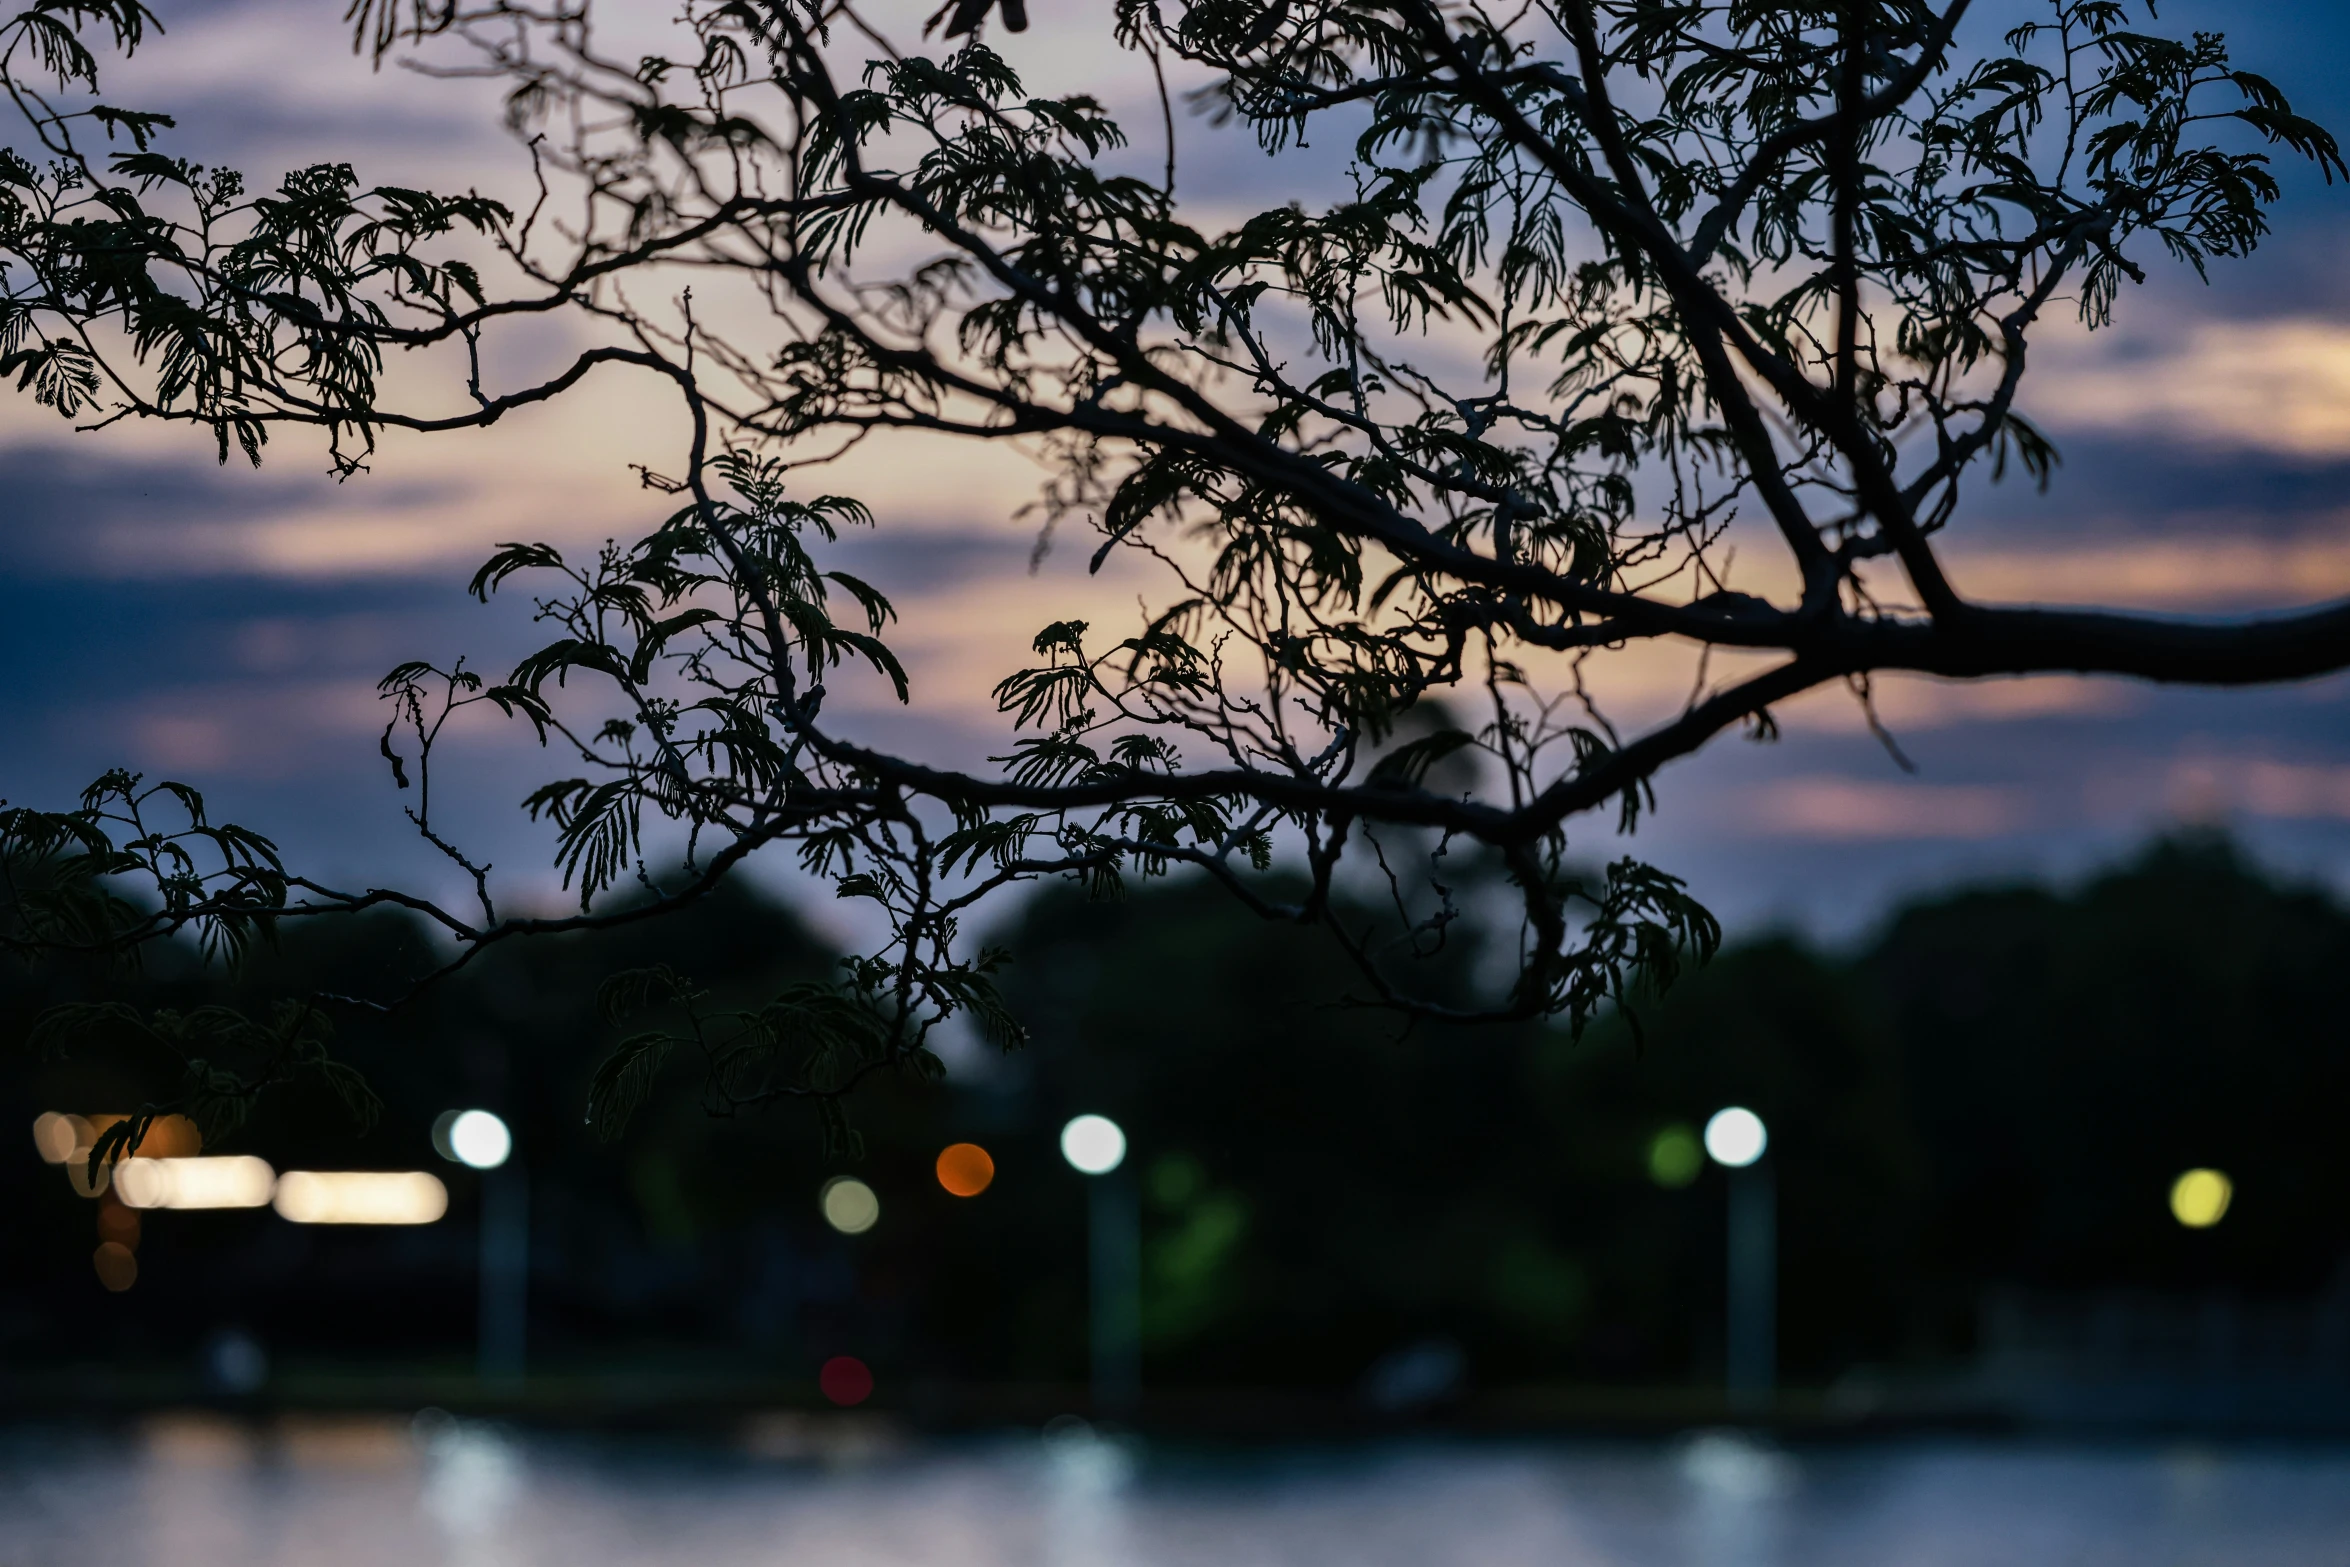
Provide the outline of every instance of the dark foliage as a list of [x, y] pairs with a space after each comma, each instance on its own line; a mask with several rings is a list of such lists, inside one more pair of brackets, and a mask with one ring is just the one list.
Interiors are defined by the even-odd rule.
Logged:
[[[473, 1332], [472, 1178], [430, 1158], [424, 1128], [443, 1107], [486, 1102], [515, 1118], [539, 1191], [533, 1333], [539, 1365], [699, 1367], [719, 1386], [804, 1380], [825, 1354], [857, 1352], [882, 1369], [894, 1399], [927, 1382], [1070, 1383], [1083, 1377], [1085, 1189], [1053, 1142], [1069, 1113], [1107, 1109], [1128, 1126], [1144, 1216], [1146, 1375], [1156, 1389], [1287, 1387], [1346, 1394], [1382, 1354], [1436, 1338], [1462, 1346], [1474, 1385], [1573, 1380], [1652, 1383], [1718, 1375], [1724, 1201], [1719, 1170], [1658, 1182], [1655, 1141], [1735, 1101], [1767, 1117], [1782, 1204], [1784, 1360], [1791, 1380], [1823, 1383], [1857, 1364], [1940, 1365], [1969, 1353], [1987, 1287], [2306, 1298], [2350, 1258], [2350, 1163], [2330, 1125], [2348, 1085], [2335, 1024], [2350, 918], [2329, 898], [2269, 882], [2215, 842], [2177, 841], [2066, 894], [2028, 887], [1971, 891], [1906, 909], [1866, 949], [1839, 960], [1782, 939], [1740, 945], [1648, 1009], [1645, 1046], [1611, 1023], [1576, 1044], [1552, 1029], [1398, 1028], [1392, 1016], [1326, 1004], [1336, 956], [1308, 931], [1267, 933], [1203, 883], [1174, 883], [1107, 909], [1072, 897], [1041, 902], [1009, 936], [1033, 952], [1007, 993], [1034, 1020], [1035, 1048], [939, 1086], [889, 1078], [865, 1103], [865, 1155], [852, 1163], [703, 1111], [695, 1072], [676, 1064], [616, 1143], [580, 1119], [595, 1059], [619, 1034], [588, 1005], [592, 974], [697, 960], [720, 1006], [751, 1002], [821, 972], [826, 955], [775, 909], [731, 898], [669, 920], [509, 950], [442, 992], [414, 1022], [358, 1026], [343, 1044], [386, 1101], [376, 1129], [356, 1136], [315, 1084], [259, 1107], [242, 1138], [285, 1166], [435, 1165], [451, 1180], [456, 1214], [431, 1230], [392, 1236], [307, 1231], [260, 1214], [149, 1214], [137, 1291], [107, 1298], [87, 1270], [91, 1207], [17, 1145], [33, 1190], [0, 1326], [55, 1356], [182, 1357], [219, 1325], [251, 1328], [291, 1365], [357, 1352], [461, 1364]], [[430, 960], [413, 926], [308, 927], [254, 984], [346, 984]], [[110, 1059], [52, 1064], [11, 1082], [11, 1110], [123, 1108], [150, 1088]], [[2238, 1193], [2224, 1224], [2193, 1233], [2167, 1215], [2168, 1182], [2197, 1164], [2227, 1169]], [[823, 1178], [852, 1169], [881, 1193], [882, 1225], [854, 1240], [824, 1230], [813, 1198]], [[973, 1138], [996, 1157], [996, 1185], [968, 1201], [939, 1190], [930, 1162], [946, 1141]], [[195, 971], [156, 980], [152, 1001], [183, 1007], [224, 994]], [[4, 1027], [14, 1044], [47, 998], [12, 989]], [[1198, 981], [1171, 991], [1150, 976], [1172, 962]]]
[[[500, 676], [419, 660], [387, 674], [381, 755], [419, 833], [472, 880], [468, 905], [316, 881], [176, 787], [111, 776], [77, 810], [0, 812], [0, 951], [40, 959], [121, 953], [190, 933], [228, 957], [268, 929], [398, 906], [428, 919], [454, 950], [412, 985], [305, 998], [175, 1043], [192, 1062], [225, 1030], [254, 1064], [161, 1100], [216, 1119], [314, 1062], [310, 1013], [385, 1009], [515, 940], [611, 926], [689, 905], [771, 852], [872, 909], [877, 934], [831, 972], [757, 1004], [646, 1031], [600, 1080], [595, 1114], [614, 1131], [659, 1057], [699, 1051], [718, 1108], [813, 1099], [842, 1140], [841, 1096], [877, 1075], [933, 1073], [932, 1031], [965, 1016], [1008, 1045], [1022, 1027], [996, 995], [1002, 955], [968, 940], [983, 904], [1019, 884], [1068, 879], [1100, 898], [1177, 868], [1203, 872], [1270, 926], [1319, 925], [1348, 961], [1343, 991], [1418, 1017], [1586, 1024], [1714, 950], [1719, 928], [1674, 876], [1628, 857], [1592, 870], [1585, 823], [1637, 824], [1657, 770], [1731, 728], [1769, 739], [1774, 703], [1890, 670], [1965, 676], [2068, 670], [2212, 684], [2295, 679], [2350, 662], [2350, 608], [2233, 624], [1969, 601], [1936, 555], [1975, 490], [2011, 470], [2046, 483], [2057, 454], [2024, 414], [2029, 343], [2056, 309], [2098, 328], [2157, 260], [2204, 270], [2259, 243], [2284, 158], [2343, 173], [2337, 143], [2210, 35], [2169, 39], [2124, 0], [2049, 0], [2004, 34], [1927, 0], [1562, 0], [1512, 9], [1436, 0], [1128, 0], [1089, 21], [1168, 80], [1164, 152], [1138, 150], [1096, 99], [1035, 96], [959, 7], [942, 58], [900, 51], [851, 11], [794, 0], [690, 0], [664, 53], [608, 58], [587, 8], [359, 0], [358, 43], [503, 83], [532, 205], [374, 185], [328, 160], [262, 188], [181, 155], [182, 128], [98, 98], [101, 54], [153, 46], [139, 0], [42, 0], [0, 25], [0, 67], [23, 145], [0, 156], [0, 374], [69, 420], [186, 423], [256, 462], [276, 431], [320, 431], [335, 471], [356, 480], [382, 431], [476, 430], [598, 377], [627, 377], [674, 405], [686, 435], [638, 472], [644, 527], [583, 559], [528, 540], [501, 545], [472, 583], [482, 598], [526, 588], [551, 640]], [[868, 441], [1021, 447], [1048, 472], [1033, 516], [1153, 575], [1131, 625], [1054, 620], [994, 690], [1009, 731], [997, 771], [958, 771], [863, 744], [827, 693], [861, 683], [907, 698], [888, 599], [827, 562], [838, 534], [882, 521], [821, 483], [825, 464]], [[433, 809], [435, 744], [453, 713], [494, 707], [560, 760], [523, 806], [551, 825], [573, 915], [516, 914]], [[1179, 198], [1175, 94], [1277, 157], [1312, 134], [1351, 149], [1328, 199], [1227, 216]], [[1500, 863], [1520, 929], [1474, 994], [1444, 977], [1454, 847]], [[1618, 655], [1668, 643], [1691, 651], [1688, 703], [1633, 733], [1593, 696]], [[556, 322], [575, 350], [553, 375], [515, 378], [509, 341]], [[679, 1006], [701, 981], [684, 970], [652, 987]]]

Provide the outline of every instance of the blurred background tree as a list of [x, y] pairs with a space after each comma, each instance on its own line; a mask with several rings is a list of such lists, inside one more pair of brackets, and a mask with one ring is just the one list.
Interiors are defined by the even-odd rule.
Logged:
[[[1331, 950], [1308, 932], [1265, 929], [1208, 886], [1174, 881], [1113, 905], [1044, 898], [1006, 936], [1030, 952], [1010, 995], [1035, 1020], [1032, 1049], [1007, 1058], [976, 1049], [946, 1085], [890, 1080], [872, 1096], [860, 1173], [881, 1194], [883, 1222], [859, 1238], [825, 1229], [814, 1195], [840, 1169], [808, 1141], [704, 1113], [690, 1069], [673, 1072], [615, 1149], [598, 1143], [575, 1109], [611, 1027], [583, 1001], [598, 966], [698, 957], [720, 990], [749, 994], [820, 966], [827, 955], [786, 913], [740, 894], [668, 920], [499, 953], [410, 1018], [353, 1033], [347, 1047], [386, 1099], [381, 1126], [359, 1142], [294, 1096], [258, 1111], [249, 1140], [286, 1163], [429, 1162], [424, 1130], [440, 1108], [482, 1102], [515, 1117], [547, 1196], [538, 1218], [532, 1330], [542, 1365], [692, 1370], [713, 1392], [805, 1379], [828, 1353], [866, 1356], [900, 1400], [921, 1385], [1075, 1384], [1084, 1377], [1083, 1191], [1053, 1143], [1069, 1113], [1105, 1109], [1127, 1125], [1144, 1206], [1145, 1377], [1152, 1389], [1292, 1389], [1353, 1398], [1380, 1359], [1416, 1343], [1454, 1346], [1472, 1384], [1702, 1382], [1719, 1376], [1723, 1175], [1694, 1155], [1694, 1130], [1724, 1103], [1753, 1105], [1771, 1124], [1782, 1199], [1784, 1356], [1791, 1379], [1821, 1384], [1858, 1365], [1947, 1366], [1973, 1351], [1984, 1291], [2000, 1284], [2297, 1298], [2325, 1289], [2350, 1252], [2350, 1151], [2332, 1129], [2350, 1086], [2337, 1028], [2350, 918], [2329, 896], [2274, 881], [2217, 838], [2177, 838], [2065, 892], [2027, 885], [1970, 889], [1908, 905], [1852, 952], [1827, 953], [1787, 936], [1748, 941], [1641, 1012], [1642, 1039], [1613, 1019], [1578, 1043], [1548, 1027], [1451, 1031], [1330, 1004]], [[139, 1288], [100, 1300], [84, 1266], [91, 1209], [51, 1170], [36, 1179], [0, 1315], [14, 1352], [172, 1362], [224, 1323], [248, 1329], [284, 1357], [465, 1365], [472, 1333], [471, 1189], [455, 1170], [456, 1219], [399, 1235], [318, 1232], [249, 1213], [150, 1214]], [[252, 982], [347, 983], [417, 942], [412, 927], [307, 927]], [[138, 1080], [70, 1062], [11, 1077], [10, 1113], [129, 1102]], [[2166, 1209], [2169, 1181], [2198, 1164], [2227, 1169], [2239, 1195], [2222, 1225], [2184, 1230]], [[940, 1147], [967, 1138], [991, 1150], [999, 1175], [979, 1198], [948, 1196], [930, 1170]], [[195, 971], [153, 977], [156, 998], [187, 1002], [220, 982]], [[14, 978], [5, 1003], [11, 1045], [42, 998]]]

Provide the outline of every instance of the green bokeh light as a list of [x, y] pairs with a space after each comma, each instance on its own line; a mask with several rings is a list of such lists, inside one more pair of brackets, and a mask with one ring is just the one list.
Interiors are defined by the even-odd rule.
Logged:
[[1703, 1150], [1695, 1130], [1684, 1124], [1676, 1123], [1659, 1130], [1649, 1143], [1647, 1154], [1648, 1174], [1658, 1185], [1670, 1189], [1684, 1188], [1695, 1180], [1703, 1165]]

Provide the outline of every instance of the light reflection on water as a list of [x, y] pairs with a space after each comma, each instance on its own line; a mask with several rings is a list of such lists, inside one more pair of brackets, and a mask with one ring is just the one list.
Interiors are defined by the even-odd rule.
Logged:
[[1722, 1432], [1652, 1447], [1438, 1442], [1294, 1451], [1150, 1448], [1072, 1427], [1045, 1436], [913, 1445], [798, 1427], [798, 1461], [652, 1440], [545, 1438], [431, 1414], [414, 1423], [321, 1420], [260, 1433], [206, 1420], [157, 1421], [132, 1438], [0, 1435], [0, 1564], [96, 1567], [580, 1567], [805, 1563], [836, 1567], [1280, 1567], [1341, 1562], [1369, 1567], [1976, 1567], [2339, 1567], [2350, 1560], [2350, 1449], [2069, 1447], [1943, 1441], [1782, 1450]]

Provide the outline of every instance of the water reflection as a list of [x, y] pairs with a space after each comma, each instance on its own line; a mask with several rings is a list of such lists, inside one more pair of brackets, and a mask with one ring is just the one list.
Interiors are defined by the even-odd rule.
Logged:
[[0, 1433], [0, 1563], [86, 1562], [101, 1567], [725, 1567], [804, 1561], [839, 1567], [1269, 1567], [1340, 1562], [1367, 1567], [2027, 1567], [2256, 1562], [2265, 1567], [2340, 1567], [2350, 1531], [2350, 1449], [2104, 1448], [1945, 1443], [1782, 1449], [1730, 1432], [1648, 1447], [1438, 1443], [1340, 1449], [1217, 1451], [1149, 1444], [1070, 1422], [1038, 1435], [927, 1444], [862, 1423], [794, 1417], [753, 1428], [756, 1445], [535, 1435], [431, 1413], [416, 1420], [344, 1418], [253, 1424], [190, 1416], [152, 1421], [130, 1434]]
[[1047, 1567], [1117, 1567], [1142, 1559], [1129, 1531], [1128, 1494], [1139, 1467], [1130, 1442], [1098, 1432], [1089, 1423], [1074, 1417], [1062, 1417], [1044, 1430], [1045, 1520], [1043, 1561]]
[[502, 1567], [521, 1558], [502, 1548], [502, 1528], [525, 1490], [518, 1444], [499, 1427], [477, 1422], [463, 1422], [435, 1409], [417, 1416], [412, 1437], [426, 1464], [419, 1497], [421, 1511], [439, 1526], [448, 1544], [446, 1559], [453, 1567]]
[[1796, 1467], [1788, 1457], [1762, 1442], [1736, 1431], [1702, 1432], [1689, 1440], [1679, 1454], [1679, 1472], [1689, 1492], [1685, 1515], [1689, 1533], [1689, 1560], [1699, 1567], [1770, 1567], [1781, 1560], [1781, 1509], [1796, 1486]]

